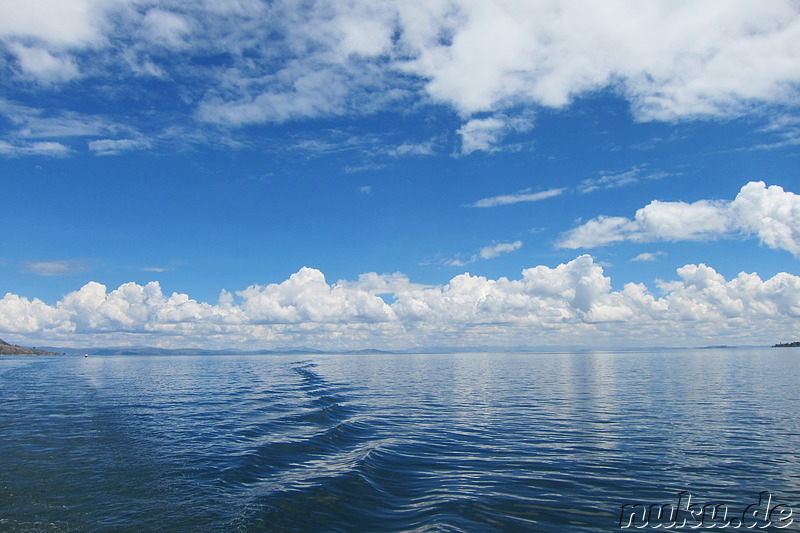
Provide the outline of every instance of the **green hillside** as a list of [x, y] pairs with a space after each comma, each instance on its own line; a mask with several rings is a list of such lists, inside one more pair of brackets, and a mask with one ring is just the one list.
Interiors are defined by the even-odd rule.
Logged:
[[0, 339], [0, 355], [63, 355], [58, 353], [21, 347], [21, 346], [10, 344]]

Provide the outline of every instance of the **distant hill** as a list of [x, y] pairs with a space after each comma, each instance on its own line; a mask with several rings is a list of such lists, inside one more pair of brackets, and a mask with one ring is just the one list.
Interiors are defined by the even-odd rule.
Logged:
[[64, 355], [61, 353], [53, 352], [28, 348], [10, 344], [0, 339], [0, 355]]
[[388, 354], [393, 352], [371, 349], [344, 351], [324, 351], [307, 348], [279, 348], [268, 350], [244, 350], [226, 349], [214, 350], [194, 348], [181, 348], [173, 349], [139, 346], [137, 347], [111, 347], [85, 348], [69, 348], [47, 347], [47, 349], [62, 351], [69, 355], [78, 355], [85, 354], [95, 356], [126, 355], [130, 356], [147, 355], [310, 355], [330, 353], [349, 354]]
[[792, 342], [775, 344], [773, 347], [800, 347], [800, 341], [796, 341]]

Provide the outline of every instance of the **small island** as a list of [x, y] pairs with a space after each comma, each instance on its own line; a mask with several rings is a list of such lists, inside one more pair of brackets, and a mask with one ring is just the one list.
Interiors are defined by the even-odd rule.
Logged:
[[795, 342], [781, 343], [779, 343], [772, 346], [778, 348], [787, 347], [800, 347], [800, 341], [793, 341]]
[[17, 345], [10, 344], [0, 339], [0, 355], [63, 355], [65, 354], [29, 348], [25, 348]]

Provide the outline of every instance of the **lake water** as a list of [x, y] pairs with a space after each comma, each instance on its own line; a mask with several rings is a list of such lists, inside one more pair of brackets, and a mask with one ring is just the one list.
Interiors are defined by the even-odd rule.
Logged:
[[0, 531], [606, 531], [619, 529], [622, 505], [675, 503], [683, 490], [700, 503], [725, 503], [735, 512], [757, 502], [762, 491], [795, 514], [788, 531], [800, 526], [800, 349], [711, 349], [618, 353], [386, 355], [0, 357]]

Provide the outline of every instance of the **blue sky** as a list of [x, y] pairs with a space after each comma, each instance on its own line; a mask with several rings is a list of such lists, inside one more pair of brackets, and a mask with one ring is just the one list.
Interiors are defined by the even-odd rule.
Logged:
[[0, 338], [26, 344], [236, 347], [397, 348], [442, 345], [520, 346], [757, 344], [794, 338], [800, 315], [799, 87], [800, 83], [800, 9], [795, 2], [525, 2], [521, 1], [327, 2], [84, 0], [0, 1], [0, 167], [6, 208], [0, 211]]

